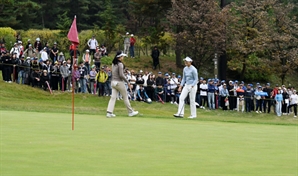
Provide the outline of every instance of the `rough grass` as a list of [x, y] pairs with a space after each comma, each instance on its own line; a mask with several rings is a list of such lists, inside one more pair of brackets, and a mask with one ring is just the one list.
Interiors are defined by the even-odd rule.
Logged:
[[[72, 108], [72, 94], [68, 93], [56, 92], [52, 95], [45, 91], [27, 86], [26, 85], [10, 84], [0, 81], [0, 109], [5, 110], [43, 112], [57, 112], [66, 113], [71, 116]], [[217, 110], [213, 111], [198, 109], [198, 118], [193, 120], [202, 121], [215, 121], [222, 122], [245, 123], [274, 124], [272, 125], [298, 125], [298, 120], [290, 116], [284, 116], [278, 117], [272, 113], [270, 114], [257, 114], [253, 112], [249, 113], [240, 113], [233, 111], [227, 111]], [[100, 97], [89, 94], [75, 94], [75, 114], [88, 114], [105, 115], [107, 106], [110, 97]], [[162, 104], [155, 102], [149, 104], [133, 101], [131, 103], [134, 109], [139, 111], [143, 115], [142, 118], [158, 118], [173, 119], [172, 115], [177, 112], [177, 106], [169, 104], [171, 103]], [[127, 116], [127, 112], [122, 101], [117, 101], [115, 110], [116, 116]], [[190, 114], [188, 105], [186, 105], [185, 117]], [[181, 119], [185, 121], [189, 119]]]

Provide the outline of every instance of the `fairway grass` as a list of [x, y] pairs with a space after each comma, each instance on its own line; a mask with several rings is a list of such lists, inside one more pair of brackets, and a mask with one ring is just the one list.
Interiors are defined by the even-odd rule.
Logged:
[[75, 130], [71, 131], [71, 114], [63, 113], [53, 113], [10, 111], [0, 110], [0, 176], [25, 175], [118, 175], [251, 175], [280, 175], [297, 176], [298, 172], [298, 130], [297, 126], [218, 122], [168, 118], [147, 118], [138, 116], [130, 118], [127, 115], [109, 119], [102, 115], [75, 114]]

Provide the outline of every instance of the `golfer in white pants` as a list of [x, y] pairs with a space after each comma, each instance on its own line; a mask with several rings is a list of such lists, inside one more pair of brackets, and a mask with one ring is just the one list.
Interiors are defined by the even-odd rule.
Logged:
[[179, 89], [178, 87], [178, 91], [182, 91], [181, 90], [183, 86], [183, 89], [179, 98], [179, 101], [178, 112], [173, 116], [179, 118], [183, 118], [184, 114], [184, 110], [185, 98], [189, 95], [190, 102], [190, 106], [191, 114], [188, 118], [196, 118], [197, 114], [196, 113], [196, 108], [195, 101], [197, 89], [198, 78], [198, 74], [197, 70], [192, 64], [192, 59], [188, 57], [182, 60], [184, 60], [186, 66], [183, 70], [183, 75], [181, 83]]

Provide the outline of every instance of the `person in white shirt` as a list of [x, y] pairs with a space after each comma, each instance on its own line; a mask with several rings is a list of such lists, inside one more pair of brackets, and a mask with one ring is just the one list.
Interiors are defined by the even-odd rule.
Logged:
[[40, 52], [41, 54], [41, 59], [45, 62], [47, 59], [48, 61], [48, 53], [46, 51], [47, 48], [45, 46], [44, 49]]
[[288, 108], [288, 116], [289, 114], [289, 109], [292, 107], [294, 107], [294, 116], [296, 119], [297, 115], [297, 110], [298, 96], [296, 93], [296, 90], [293, 90], [293, 93], [290, 97], [290, 104]]
[[207, 95], [208, 85], [206, 83], [206, 79], [205, 81], [204, 79], [202, 84], [200, 84], [200, 89], [199, 87], [200, 91], [200, 102], [199, 104], [201, 105], [200, 108], [205, 109], [205, 105], [208, 101], [207, 100]]
[[12, 56], [15, 52], [16, 54], [16, 58], [19, 58], [20, 56], [20, 52], [21, 54], [20, 49], [17, 43], [14, 43], [14, 47], [11, 48], [10, 53]]
[[124, 38], [124, 53], [128, 55], [129, 50], [130, 46], [130, 43], [129, 32], [127, 32], [125, 37]]
[[94, 34], [91, 39], [88, 40], [87, 45], [89, 46], [90, 54], [93, 55], [94, 55], [94, 54], [96, 50], [96, 48], [98, 45], [97, 39], [96, 41]]

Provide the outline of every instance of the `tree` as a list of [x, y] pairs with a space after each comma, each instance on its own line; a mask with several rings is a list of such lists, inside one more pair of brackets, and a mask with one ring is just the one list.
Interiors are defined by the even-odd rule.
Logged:
[[297, 36], [298, 28], [298, 24], [296, 21], [294, 16], [291, 17], [290, 14], [293, 10], [295, 6], [291, 3], [283, 3], [276, 1], [270, 10], [272, 14], [271, 17], [272, 18], [271, 23], [272, 25], [270, 33], [271, 33], [270, 37], [270, 41], [268, 45], [270, 49], [266, 51], [270, 57], [267, 62], [268, 66], [272, 69], [273, 72], [277, 73], [281, 80], [281, 82], [283, 85], [287, 74], [295, 73], [294, 72], [297, 68], [298, 63], [297, 56], [298, 52], [297, 47], [298, 41]]
[[240, 74], [240, 78], [242, 81], [250, 70], [258, 71], [269, 72], [265, 65], [262, 65], [261, 57], [267, 58], [265, 56], [260, 54], [264, 51], [269, 40], [270, 30], [270, 26], [268, 22], [270, 19], [267, 11], [269, 7], [273, 5], [273, 0], [247, 0], [244, 2], [238, 3], [231, 3], [227, 10], [228, 13], [227, 18], [227, 26], [229, 26], [227, 29], [228, 39], [227, 43], [228, 53], [231, 59], [228, 63], [229, 67]]
[[[219, 56], [223, 51], [225, 42], [225, 38], [222, 34], [225, 28], [225, 22], [220, 8], [216, 0], [211, 0], [207, 1], [203, 0], [172, 0], [172, 9], [169, 14], [168, 17], [170, 24], [178, 29], [175, 37], [177, 44], [177, 49], [181, 51], [192, 58], [195, 62], [198, 68], [202, 67], [204, 65], [209, 65], [217, 52]], [[181, 61], [181, 60], [176, 63], [180, 62], [177, 66], [181, 66]]]
[[2, 27], [9, 26], [16, 29], [27, 29], [33, 26], [35, 27], [33, 19], [34, 19], [37, 13], [35, 12], [40, 9], [40, 5], [34, 2], [25, 0], [20, 0], [16, 1], [12, 0], [1, 0], [0, 3], [0, 23]]

